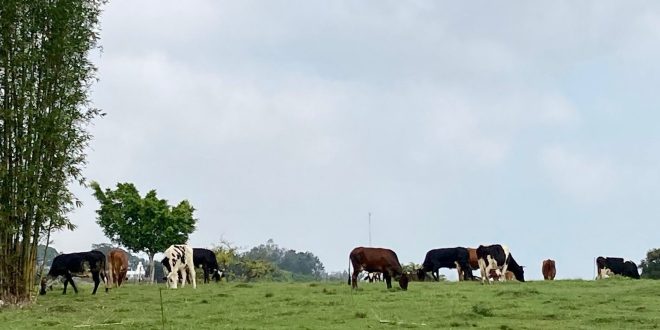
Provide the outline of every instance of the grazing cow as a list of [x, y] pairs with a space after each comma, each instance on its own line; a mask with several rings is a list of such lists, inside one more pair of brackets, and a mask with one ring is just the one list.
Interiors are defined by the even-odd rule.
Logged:
[[167, 286], [170, 288], [176, 289], [179, 281], [179, 270], [182, 277], [181, 286], [184, 287], [186, 282], [186, 276], [189, 274], [192, 279], [193, 288], [196, 288], [195, 269], [193, 259], [193, 249], [186, 245], [172, 245], [164, 252], [165, 258], [161, 261], [164, 270], [168, 273], [167, 278]]
[[102, 278], [106, 286], [105, 290], [108, 292], [108, 286], [106, 272], [106, 257], [101, 251], [90, 251], [88, 252], [83, 252], [64, 254], [59, 255], [54, 258], [47, 276], [42, 279], [41, 284], [40, 295], [46, 295], [46, 287], [52, 288], [52, 284], [61, 276], [65, 277], [64, 284], [63, 294], [66, 294], [67, 286], [69, 282], [77, 295], [78, 291], [72, 277], [89, 277], [90, 272], [94, 283], [94, 288], [92, 294], [95, 294]]
[[408, 279], [407, 275], [403, 273], [402, 267], [395, 252], [389, 249], [379, 248], [357, 247], [350, 252], [349, 257], [349, 275], [352, 263], [354, 269], [352, 275], [349, 279], [349, 284], [352, 284], [353, 289], [357, 289], [357, 284], [358, 274], [363, 270], [370, 272], [381, 272], [386, 282], [387, 288], [391, 288], [391, 281], [392, 277], [399, 281], [399, 285], [403, 290], [407, 290], [408, 284]]
[[458, 276], [459, 281], [472, 278], [472, 272], [469, 263], [469, 253], [467, 249], [462, 247], [457, 247], [455, 248], [447, 248], [435, 249], [428, 251], [422, 264], [423, 268], [418, 270], [418, 277], [422, 280], [424, 280], [426, 273], [430, 271], [435, 281], [439, 281], [439, 268], [457, 268]]
[[492, 270], [495, 270], [498, 277], [510, 270], [518, 281], [524, 282], [524, 272], [523, 267], [518, 264], [510, 253], [508, 247], [499, 244], [495, 245], [486, 246], [480, 245], [477, 249], [477, 254], [479, 265], [481, 272], [482, 283], [488, 280]]
[[620, 275], [636, 279], [641, 278], [638, 272], [638, 268], [634, 262], [630, 261], [626, 261], [622, 258], [610, 257], [601, 257], [596, 258], [598, 273], [597, 279], [602, 279], [603, 276], [613, 274]]
[[210, 283], [209, 274], [213, 274], [211, 276], [217, 283], [225, 273], [219, 268], [215, 254], [210, 250], [203, 248], [193, 248], [193, 260], [195, 267], [202, 267], [204, 274], [204, 283]]
[[119, 287], [123, 282], [126, 278], [126, 276], [128, 269], [128, 255], [125, 251], [121, 249], [116, 248], [110, 250], [108, 256], [108, 265], [110, 276], [112, 280], [115, 287]]
[[542, 262], [542, 273], [545, 281], [546, 280], [554, 280], [556, 274], [555, 261], [551, 259], [547, 259]]
[[[224, 271], [219, 268], [215, 255], [212, 251], [204, 248], [193, 248], [193, 260], [195, 267], [202, 267], [204, 274], [204, 283], [210, 283], [209, 274], [213, 274], [211, 276], [217, 283], [222, 277], [226, 277]], [[190, 274], [188, 274], [187, 281], [190, 285], [190, 281], [191, 277]], [[180, 283], [182, 276], [179, 270]]]

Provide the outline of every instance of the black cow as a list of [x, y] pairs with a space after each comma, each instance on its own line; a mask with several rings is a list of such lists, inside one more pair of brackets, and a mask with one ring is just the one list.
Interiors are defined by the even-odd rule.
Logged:
[[224, 276], [224, 272], [220, 270], [216, 258], [215, 254], [210, 250], [203, 248], [193, 248], [193, 260], [195, 267], [202, 267], [204, 274], [204, 283], [210, 282], [208, 275], [212, 273], [211, 277], [217, 282]]
[[626, 261], [622, 258], [610, 257], [603, 257], [601, 256], [596, 259], [596, 261], [598, 272], [597, 279], [602, 279], [604, 275], [608, 275], [613, 274], [620, 275], [636, 279], [640, 279], [637, 266], [634, 262], [630, 261]]
[[435, 281], [439, 281], [439, 268], [455, 268], [457, 269], [459, 281], [465, 279], [473, 279], [472, 271], [469, 264], [469, 256], [468, 249], [461, 247], [457, 247], [455, 248], [447, 248], [435, 249], [428, 251], [422, 264], [423, 268], [418, 270], [418, 278], [422, 281], [426, 278], [426, 272], [430, 271]]
[[72, 276], [83, 277], [88, 277], [90, 272], [94, 283], [94, 288], [92, 294], [95, 294], [102, 278], [106, 286], [105, 291], [108, 292], [108, 286], [106, 272], [106, 257], [102, 252], [94, 250], [94, 251], [65, 254], [58, 255], [54, 258], [47, 276], [42, 279], [41, 284], [40, 295], [46, 295], [46, 287], [52, 288], [52, 284], [59, 276], [65, 276], [63, 294], [66, 294], [67, 286], [69, 282], [77, 295], [78, 291]]
[[510, 271], [514, 274], [515, 278], [520, 282], [524, 282], [524, 273], [523, 266], [518, 265], [518, 264], [510, 253], [508, 247], [497, 244], [486, 246], [480, 245], [477, 249], [477, 256], [479, 265], [481, 272], [482, 283], [488, 280], [492, 270], [499, 271], [498, 275], [505, 279], [506, 279], [503, 275]]
[[[220, 281], [222, 277], [226, 277], [225, 272], [219, 268], [215, 255], [212, 251], [204, 248], [193, 248], [193, 262], [196, 267], [200, 267], [203, 269], [204, 279], [204, 283], [210, 283], [209, 274], [213, 274], [211, 276], [216, 282]], [[181, 282], [182, 277], [179, 273], [179, 281]], [[190, 277], [187, 277], [187, 282], [190, 283]]]
[[[362, 247], [357, 247], [350, 252], [349, 257], [349, 278], [348, 282], [352, 285], [352, 288], [357, 289], [357, 284], [358, 274], [363, 270], [370, 272], [381, 272], [386, 282], [387, 288], [391, 288], [391, 281], [392, 277], [398, 280], [400, 286], [403, 290], [407, 290], [409, 278], [404, 274], [396, 253], [390, 249]], [[351, 263], [354, 269], [352, 276], [350, 271]]]

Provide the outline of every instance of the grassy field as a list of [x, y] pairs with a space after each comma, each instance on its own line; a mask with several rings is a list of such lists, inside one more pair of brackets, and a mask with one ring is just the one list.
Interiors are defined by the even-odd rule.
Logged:
[[92, 296], [90, 286], [82, 286], [79, 294], [68, 293], [65, 297], [59, 290], [49, 292], [29, 308], [5, 308], [0, 311], [0, 328], [5, 329], [28, 329], [47, 328], [162, 329], [160, 297], [162, 293], [166, 329], [290, 329], [444, 328], [539, 329], [635, 329], [658, 328], [660, 324], [660, 281], [642, 280], [637, 281], [615, 278], [601, 281], [568, 281], [516, 283], [512, 282], [485, 286], [478, 283], [426, 283], [412, 282], [407, 292], [398, 289], [387, 290], [384, 283], [360, 283], [360, 289], [353, 292], [345, 282], [293, 283], [227, 283], [199, 285], [197, 289], [160, 290], [164, 286], [130, 285]]

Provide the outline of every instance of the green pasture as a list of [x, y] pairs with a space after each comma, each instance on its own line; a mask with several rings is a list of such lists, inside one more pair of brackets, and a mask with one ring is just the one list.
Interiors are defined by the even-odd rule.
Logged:
[[660, 281], [614, 278], [600, 281], [569, 280], [549, 282], [540, 281], [523, 283], [511, 282], [485, 285], [475, 282], [410, 283], [408, 292], [397, 289], [386, 290], [384, 283], [360, 283], [360, 288], [353, 292], [345, 282], [287, 283], [240, 283], [200, 284], [195, 291], [189, 286], [175, 290], [164, 289], [162, 285], [126, 285], [107, 294], [101, 290], [93, 297], [90, 285], [82, 284], [79, 294], [61, 295], [61, 287], [37, 299], [33, 306], [21, 308], [5, 308], [0, 310], [0, 325], [2, 329], [75, 328], [116, 329], [162, 329], [160, 292], [162, 296], [165, 329], [366, 329], [409, 328], [432, 329], [470, 328], [511, 329], [635, 329], [659, 328], [660, 324]]

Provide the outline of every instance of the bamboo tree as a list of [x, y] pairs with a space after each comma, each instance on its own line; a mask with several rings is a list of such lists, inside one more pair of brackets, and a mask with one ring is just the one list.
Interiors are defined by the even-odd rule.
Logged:
[[66, 214], [79, 203], [67, 187], [74, 182], [85, 182], [80, 172], [85, 164], [85, 149], [91, 138], [87, 128], [90, 122], [102, 113], [90, 105], [88, 96], [91, 84], [95, 79], [96, 69], [88, 58], [89, 51], [97, 47], [99, 10], [106, 0], [1, 0], [0, 5], [0, 298], [9, 301], [28, 299], [34, 282], [37, 245], [43, 235], [55, 229], [73, 228]]

